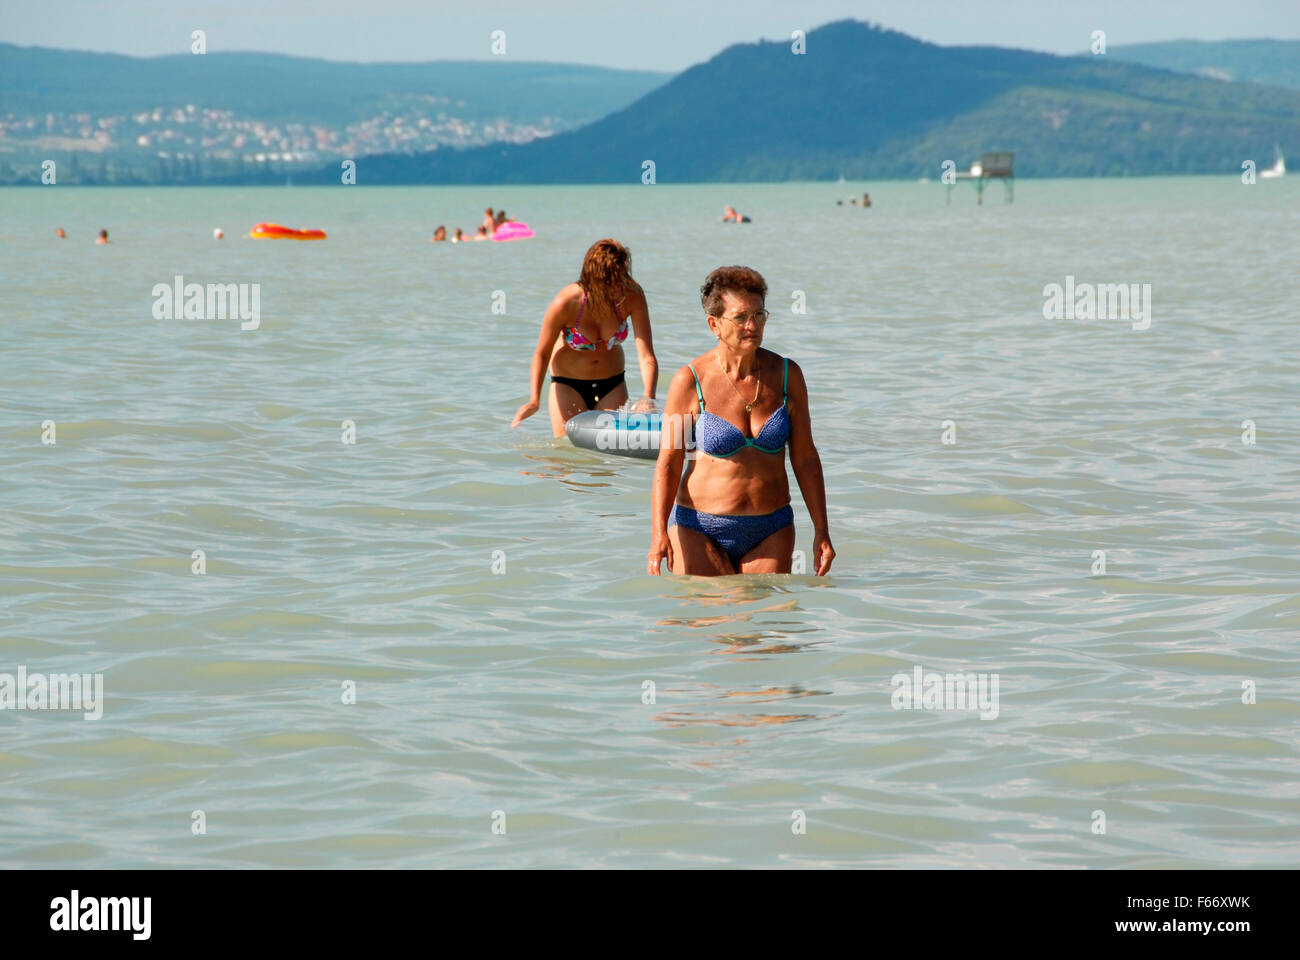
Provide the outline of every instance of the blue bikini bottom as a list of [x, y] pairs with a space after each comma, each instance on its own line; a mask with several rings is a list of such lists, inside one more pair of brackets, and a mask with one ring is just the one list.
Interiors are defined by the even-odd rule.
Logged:
[[752, 549], [773, 533], [793, 524], [793, 511], [791, 505], [787, 505], [767, 515], [716, 515], [702, 512], [679, 505], [674, 505], [668, 521], [668, 526], [679, 525], [687, 529], [699, 531], [711, 539], [728, 554], [734, 566], [738, 569], [742, 558]]

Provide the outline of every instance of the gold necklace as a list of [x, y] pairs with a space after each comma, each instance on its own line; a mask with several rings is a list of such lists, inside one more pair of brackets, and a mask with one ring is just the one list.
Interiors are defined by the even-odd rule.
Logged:
[[756, 371], [754, 374], [757, 381], [755, 395], [753, 401], [745, 402], [745, 398], [740, 392], [735, 383], [727, 373], [721, 362], [719, 355], [715, 351], [715, 358], [720, 369], [737, 395], [745, 404], [745, 408], [746, 412], [750, 412], [757, 401], [761, 387], [761, 380], [758, 379]]

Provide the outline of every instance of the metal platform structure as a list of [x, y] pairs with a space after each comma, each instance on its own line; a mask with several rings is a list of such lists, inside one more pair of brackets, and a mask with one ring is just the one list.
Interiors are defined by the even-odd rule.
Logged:
[[1006, 203], [1014, 203], [1014, 152], [987, 152], [981, 154], [981, 160], [972, 166], [968, 173], [956, 173], [954, 182], [946, 184], [946, 203], [951, 204], [951, 195], [957, 181], [968, 180], [976, 184], [978, 204], [982, 205], [983, 194], [987, 181], [996, 179], [1004, 182]]

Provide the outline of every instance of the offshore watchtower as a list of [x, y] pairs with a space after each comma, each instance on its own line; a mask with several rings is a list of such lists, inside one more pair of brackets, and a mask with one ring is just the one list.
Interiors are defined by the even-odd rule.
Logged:
[[1014, 203], [1014, 152], [985, 152], [978, 163], [972, 165], [968, 173], [956, 173], [954, 183], [946, 184], [947, 204], [951, 203], [951, 195], [957, 181], [968, 180], [976, 184], [978, 204], [982, 205], [982, 198], [987, 181], [996, 179], [1004, 182], [1006, 203]]

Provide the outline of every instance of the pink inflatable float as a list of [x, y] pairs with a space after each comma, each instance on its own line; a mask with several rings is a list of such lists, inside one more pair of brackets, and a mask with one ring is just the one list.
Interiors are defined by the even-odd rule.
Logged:
[[507, 221], [497, 227], [492, 237], [493, 241], [503, 241], [532, 238], [535, 234], [526, 223], [515, 221]]

